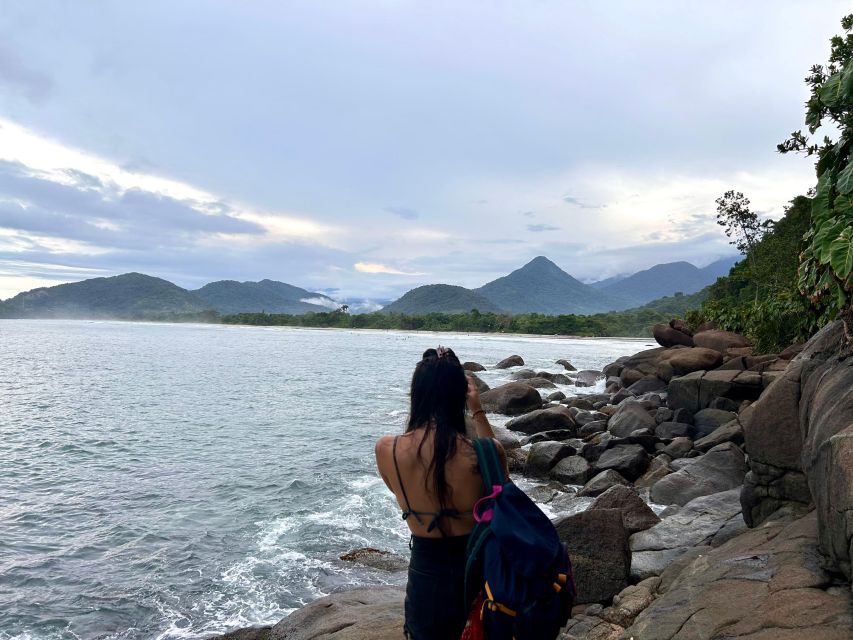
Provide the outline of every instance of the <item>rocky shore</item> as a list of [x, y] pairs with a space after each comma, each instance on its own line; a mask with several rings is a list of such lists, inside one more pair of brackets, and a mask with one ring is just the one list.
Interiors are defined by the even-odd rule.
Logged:
[[[487, 411], [513, 417], [496, 432], [507, 450], [511, 472], [541, 481], [532, 491], [556, 513], [577, 511], [554, 522], [571, 552], [579, 594], [574, 614], [562, 636], [563, 640], [853, 639], [853, 594], [850, 589], [853, 554], [853, 358], [840, 321], [824, 328], [804, 345], [795, 345], [779, 354], [755, 354], [744, 337], [705, 326], [694, 335], [676, 321], [654, 328], [659, 347], [622, 358], [598, 371], [578, 371], [563, 359], [564, 374], [528, 370], [518, 355], [492, 366], [510, 370], [514, 381], [490, 390], [483, 382], [480, 395]], [[402, 586], [354, 588], [310, 603], [273, 627], [240, 630], [220, 637], [234, 640], [397, 639], [402, 638]], [[556, 389], [556, 384], [589, 387], [604, 380], [605, 392], [572, 396]], [[365, 549], [354, 561], [388, 563], [382, 552]], [[485, 370], [479, 363], [465, 363], [469, 371]], [[391, 571], [403, 568], [391, 561]]]

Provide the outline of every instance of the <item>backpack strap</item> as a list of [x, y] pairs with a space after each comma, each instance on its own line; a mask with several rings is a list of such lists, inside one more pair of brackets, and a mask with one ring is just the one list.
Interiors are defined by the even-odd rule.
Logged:
[[493, 492], [493, 487], [497, 485], [502, 485], [506, 483], [506, 479], [502, 469], [498, 452], [494, 442], [491, 438], [479, 438], [473, 442], [478, 461], [478, 465], [484, 484], [485, 494], [488, 495]]
[[[481, 521], [475, 526], [470, 536], [466, 552], [465, 583], [464, 591], [466, 600], [465, 605], [467, 609], [479, 591], [479, 585], [473, 584], [474, 572], [478, 572], [482, 569], [481, 555], [482, 547], [491, 534], [490, 521]], [[494, 441], [490, 438], [481, 438], [473, 441], [473, 445], [477, 456], [479, 470], [483, 480], [485, 497], [492, 494], [495, 486], [502, 486], [507, 482], [501, 467], [500, 460]]]

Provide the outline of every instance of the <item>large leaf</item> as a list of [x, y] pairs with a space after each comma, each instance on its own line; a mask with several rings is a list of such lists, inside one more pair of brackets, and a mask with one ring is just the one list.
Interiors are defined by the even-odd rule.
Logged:
[[845, 230], [846, 226], [845, 221], [832, 218], [820, 224], [817, 230], [812, 245], [815, 250], [815, 255], [822, 264], [828, 264], [830, 259], [830, 247], [832, 242]]
[[828, 218], [832, 213], [831, 198], [831, 172], [827, 170], [820, 178], [818, 182], [816, 194], [812, 201], [812, 209], [811, 213], [814, 224], [818, 224]]
[[842, 194], [847, 194], [853, 191], [853, 162], [851, 160], [838, 176], [836, 184], [837, 190]]
[[829, 264], [839, 279], [843, 281], [847, 279], [853, 271], [853, 231], [848, 227], [835, 239], [830, 243], [829, 252]]
[[827, 107], [832, 108], [840, 105], [843, 101], [843, 97], [841, 87], [841, 73], [836, 73], [826, 80], [819, 90], [818, 93], [821, 103]]
[[840, 90], [843, 100], [848, 103], [853, 103], [853, 61], [848, 61], [841, 73], [841, 81]]

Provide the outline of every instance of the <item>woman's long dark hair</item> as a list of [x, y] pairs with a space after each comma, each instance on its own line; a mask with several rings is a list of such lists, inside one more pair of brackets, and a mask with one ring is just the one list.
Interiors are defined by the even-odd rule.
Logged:
[[[439, 347], [439, 349], [426, 349], [412, 376], [410, 399], [410, 411], [407, 432], [422, 427], [434, 431], [434, 445], [432, 458], [427, 468], [426, 485], [428, 490], [430, 478], [441, 509], [447, 508], [451, 491], [446, 481], [445, 464], [456, 453], [457, 437], [466, 434], [465, 413], [468, 382], [460, 361], [452, 350]], [[419, 457], [426, 438], [423, 438], [418, 449]]]

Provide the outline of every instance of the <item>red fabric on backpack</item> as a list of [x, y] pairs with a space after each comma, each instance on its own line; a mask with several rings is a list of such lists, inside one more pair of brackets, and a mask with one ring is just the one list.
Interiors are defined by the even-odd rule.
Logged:
[[485, 638], [481, 613], [483, 606], [483, 595], [481, 591], [474, 603], [471, 610], [460, 640], [485, 640]]

